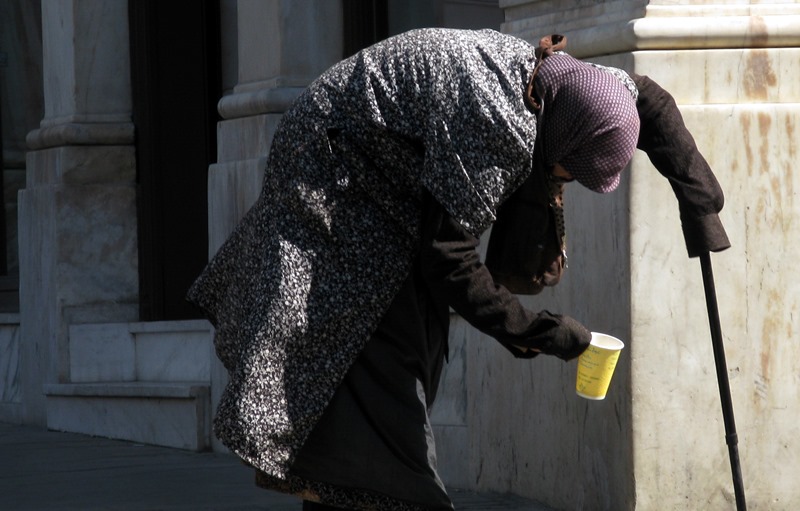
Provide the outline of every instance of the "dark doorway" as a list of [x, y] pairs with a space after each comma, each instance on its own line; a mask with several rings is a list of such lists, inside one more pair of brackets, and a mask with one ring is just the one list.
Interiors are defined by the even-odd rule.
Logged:
[[197, 311], [184, 300], [185, 292], [208, 260], [207, 181], [208, 165], [216, 161], [216, 104], [220, 96], [220, 73], [219, 0], [138, 0], [129, 2], [133, 119], [136, 130], [138, 201], [140, 301], [140, 319], [144, 321], [185, 319], [199, 317]]
[[343, 0], [343, 33], [344, 37], [343, 46], [344, 57], [348, 57], [365, 48], [387, 37], [389, 24], [388, 15], [388, 0]]

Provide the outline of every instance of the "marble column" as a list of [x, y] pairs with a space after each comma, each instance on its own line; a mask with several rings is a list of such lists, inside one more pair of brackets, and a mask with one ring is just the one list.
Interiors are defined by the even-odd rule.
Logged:
[[[475, 489], [518, 492], [561, 509], [607, 510], [734, 509], [734, 497], [699, 262], [687, 257], [675, 196], [642, 152], [637, 154], [618, 191], [603, 197], [575, 187], [566, 193], [570, 266], [559, 288], [528, 301], [532, 307], [559, 310], [581, 319], [592, 328], [617, 335], [627, 342], [607, 400], [587, 402], [574, 395], [575, 365], [541, 359], [527, 365], [512, 361], [478, 338], [470, 348], [468, 420], [471, 444], [477, 447], [469, 462]], [[800, 5], [787, 3], [634, 1], [559, 3], [524, 0], [500, 0], [507, 14], [503, 30], [534, 42], [547, 33], [565, 33], [570, 54], [650, 76], [673, 94], [699, 147], [712, 166], [727, 196], [721, 217], [734, 247], [713, 257], [746, 495], [750, 509], [793, 509], [800, 505], [800, 437], [796, 420], [800, 411], [800, 345], [794, 340], [800, 292], [797, 259], [800, 253], [797, 151], [800, 108]]]
[[42, 22], [44, 73], [44, 116], [38, 129], [28, 134], [27, 183], [19, 196], [21, 317], [20, 359], [25, 422], [45, 424], [45, 404], [41, 384], [69, 381], [68, 324], [90, 321], [132, 321], [138, 318], [138, 294], [134, 132], [131, 120], [131, 102], [127, 0], [47, 0], [42, 2]]
[[5, 271], [0, 277], [0, 301], [4, 310], [0, 315], [0, 422], [17, 423], [21, 421], [21, 372], [19, 368], [19, 331], [18, 292], [17, 194], [25, 182], [26, 133], [37, 126], [43, 115], [41, 40], [41, 8], [39, 0], [24, 0], [11, 2], [0, 2], [0, 103], [2, 142], [2, 167], [5, 246]]
[[209, 212], [210, 254], [214, 253], [256, 198], [260, 190], [265, 157], [280, 116], [309, 83], [342, 55], [341, 4], [337, 1], [293, 2], [289, 0], [239, 0], [237, 4], [238, 36], [237, 44], [238, 80], [230, 93], [221, 98], [217, 108], [223, 119], [218, 126], [218, 163], [210, 167], [209, 188]]

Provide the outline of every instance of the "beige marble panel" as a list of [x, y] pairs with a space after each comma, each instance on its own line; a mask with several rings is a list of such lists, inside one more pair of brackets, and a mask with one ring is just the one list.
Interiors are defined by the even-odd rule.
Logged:
[[55, 231], [54, 248], [57, 252], [56, 264], [58, 292], [57, 296], [62, 305], [99, 304], [106, 302], [138, 302], [138, 247], [136, 235], [136, 205], [135, 190], [133, 186], [115, 186], [88, 185], [77, 188], [54, 190], [51, 199], [56, 201], [59, 214], [58, 218], [50, 219], [40, 218], [40, 221], [53, 221]]
[[21, 399], [19, 365], [19, 324], [0, 324], [0, 403], [19, 403]]
[[100, 2], [92, 0], [61, 0], [54, 2], [42, 2], [43, 33], [45, 116], [41, 123], [42, 127], [71, 122], [84, 123], [103, 122], [118, 123], [130, 121], [131, 101], [127, 6], [127, 0], [108, 0]]
[[749, 4], [664, 2], [660, 6], [641, 1], [618, 0], [609, 2], [578, 2], [520, 1], [500, 2], [507, 7], [503, 31], [533, 42], [548, 34], [559, 33], [568, 36], [568, 52], [579, 58], [641, 50], [651, 50], [796, 47], [800, 42], [800, 6], [792, 3], [763, 4], [755, 6]]
[[233, 91], [238, 93], [269, 88], [305, 86], [333, 63], [342, 58], [342, 9], [340, 0], [308, 0], [302, 3], [289, 0], [238, 0], [238, 16], [239, 80]]
[[136, 348], [133, 336], [125, 323], [116, 323], [112, 324], [81, 324], [69, 326], [70, 377], [69, 381], [74, 383], [91, 382], [117, 382], [132, 381], [136, 379]]
[[214, 255], [255, 201], [260, 193], [263, 180], [266, 158], [259, 158], [212, 165], [209, 170], [209, 257]]
[[250, 116], [242, 116], [219, 122], [217, 130], [218, 156], [217, 164], [225, 164], [255, 158], [264, 157], [268, 155], [271, 142], [281, 117], [281, 114], [273, 114], [255, 115], [256, 110], [252, 110]]
[[708, 51], [687, 50], [635, 52], [631, 67], [636, 73], [648, 75], [672, 93], [679, 105], [756, 103], [800, 103], [800, 81], [796, 78], [800, 70], [800, 48], [778, 48], [774, 49], [735, 49]]
[[[751, 509], [792, 509], [800, 500], [800, 492], [794, 482], [800, 470], [800, 461], [792, 454], [800, 451], [796, 419], [800, 411], [798, 384], [800, 349], [793, 341], [800, 293], [797, 259], [800, 254], [798, 223], [800, 179], [795, 171], [800, 110], [797, 104], [684, 106], [683, 114], [701, 149], [719, 177], [727, 198], [722, 217], [734, 247], [712, 257], [747, 496]], [[677, 509], [681, 502], [699, 502], [706, 509], [723, 509], [732, 502], [732, 486], [699, 263], [686, 258], [683, 248], [668, 241], [680, 235], [674, 197], [666, 185], [646, 178], [650, 163], [639, 157], [633, 179], [631, 240], [633, 283], [633, 327], [635, 340], [644, 339], [656, 349], [633, 346], [634, 446], [638, 504], [644, 508]], [[656, 228], [666, 235], [655, 238], [648, 234]]]
[[52, 430], [73, 432], [190, 450], [201, 451], [208, 448], [210, 433], [210, 417], [208, 399], [208, 387], [203, 383], [136, 383], [99, 384], [44, 384], [44, 392], [47, 396], [47, 427]]
[[164, 331], [142, 332], [136, 333], [136, 356], [137, 378], [143, 381], [179, 382], [194, 381], [210, 382], [211, 374], [212, 339], [208, 331], [196, 331], [188, 330], [182, 331]]

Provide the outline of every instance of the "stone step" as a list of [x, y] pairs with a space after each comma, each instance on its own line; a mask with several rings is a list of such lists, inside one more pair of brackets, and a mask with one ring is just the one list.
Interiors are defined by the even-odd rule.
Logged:
[[48, 384], [43, 387], [47, 400], [47, 427], [52, 430], [78, 433], [196, 451], [210, 449], [210, 386], [208, 382], [138, 382], [115, 382]]
[[71, 325], [69, 330], [70, 364], [70, 383], [80, 383], [139, 381], [209, 381], [213, 356], [213, 329], [207, 321], [201, 320], [175, 321], [130, 323], [81, 324]]

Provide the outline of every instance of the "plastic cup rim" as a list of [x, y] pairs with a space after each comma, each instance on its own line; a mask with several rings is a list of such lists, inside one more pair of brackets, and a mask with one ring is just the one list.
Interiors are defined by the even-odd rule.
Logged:
[[591, 332], [592, 337], [590, 345], [609, 350], [622, 350], [625, 346], [624, 342], [617, 338], [608, 334], [597, 332]]

